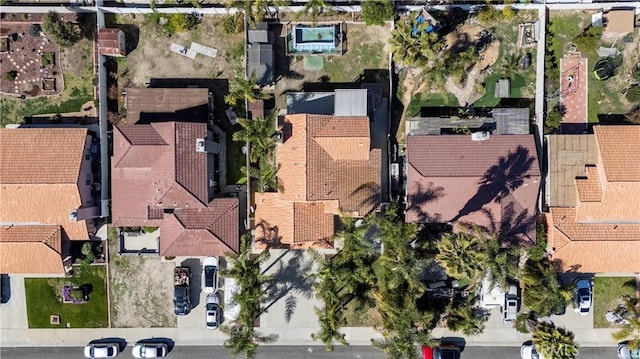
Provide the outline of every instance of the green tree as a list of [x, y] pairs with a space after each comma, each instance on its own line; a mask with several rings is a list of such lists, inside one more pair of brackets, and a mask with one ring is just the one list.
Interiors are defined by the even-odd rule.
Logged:
[[329, 14], [334, 12], [330, 5], [327, 4], [325, 0], [307, 0], [302, 10], [295, 15], [298, 20], [302, 16], [309, 16], [313, 22], [314, 26], [317, 24], [318, 17], [322, 14], [329, 13]]
[[544, 317], [562, 311], [570, 301], [572, 297], [572, 291], [562, 287], [558, 279], [557, 273], [553, 263], [546, 259], [537, 261], [530, 258], [526, 263], [522, 274], [521, 281], [524, 285], [523, 296], [523, 303], [538, 317]]
[[88, 264], [92, 263], [96, 258], [95, 253], [94, 255], [93, 244], [90, 242], [86, 242], [82, 245], [81, 252], [84, 257], [83, 261], [84, 261]]
[[258, 116], [255, 120], [242, 119], [238, 119], [241, 128], [232, 134], [232, 140], [242, 142], [249, 144], [249, 156], [250, 162], [259, 164], [263, 158], [270, 159], [275, 148], [275, 141], [274, 137], [277, 112], [273, 111], [266, 117]]
[[492, 24], [499, 21], [503, 20], [503, 14], [499, 11], [492, 5], [490, 0], [487, 0], [485, 5], [478, 13], [477, 18], [480, 23], [488, 25]]
[[61, 46], [66, 47], [71, 46], [80, 39], [79, 34], [75, 25], [67, 22], [57, 13], [53, 11], [50, 11], [43, 16], [41, 26], [43, 31]]
[[555, 105], [553, 109], [546, 114], [545, 121], [546, 133], [553, 133], [559, 128], [563, 118], [564, 113], [560, 105]]
[[363, 19], [367, 25], [383, 25], [385, 21], [393, 20], [394, 15], [394, 11], [393, 4], [391, 0], [364, 0], [361, 4], [361, 12]]
[[472, 336], [481, 334], [485, 328], [485, 324], [489, 316], [487, 311], [477, 306], [475, 297], [470, 296], [465, 298], [461, 298], [457, 297], [450, 303], [446, 317], [447, 328], [453, 331], [462, 332], [463, 334]]
[[624, 318], [628, 323], [621, 325], [620, 329], [612, 334], [613, 338], [618, 341], [629, 341], [628, 346], [632, 348], [640, 348], [640, 303], [637, 298], [626, 297], [623, 301], [623, 305], [627, 313]]
[[238, 101], [242, 101], [246, 98], [250, 102], [254, 102], [257, 100], [265, 98], [257, 84], [255, 72], [247, 79], [240, 77], [236, 77], [232, 83], [231, 81], [231, 86], [230, 93], [226, 95], [224, 99], [226, 104], [233, 106], [237, 105]]
[[277, 335], [264, 335], [254, 330], [254, 323], [261, 313], [260, 303], [265, 297], [263, 287], [271, 281], [273, 277], [263, 274], [260, 265], [269, 258], [270, 254], [267, 249], [255, 256], [251, 254], [251, 234], [241, 236], [240, 243], [240, 249], [238, 253], [232, 253], [227, 255], [230, 267], [222, 272], [223, 275], [234, 278], [238, 284], [238, 292], [233, 298], [240, 308], [238, 319], [231, 325], [221, 327], [222, 332], [229, 336], [224, 343], [225, 347], [231, 350], [234, 354], [245, 353], [247, 358], [254, 358], [259, 344], [272, 342], [277, 340]]
[[488, 259], [485, 272], [489, 275], [492, 284], [507, 288], [508, 283], [509, 281], [520, 277], [520, 272], [519, 263], [521, 255], [523, 251], [522, 248], [515, 246], [507, 247], [503, 247], [498, 236], [493, 236], [485, 241]]
[[425, 68], [438, 62], [438, 57], [436, 56], [440, 51], [442, 47], [438, 34], [435, 32], [428, 33], [420, 28], [414, 37], [413, 30], [414, 26], [418, 26], [413, 19], [412, 22], [398, 21], [389, 41], [390, 46], [395, 61], [404, 65], [421, 68]]
[[632, 103], [640, 102], [640, 85], [636, 85], [630, 87], [625, 95], [625, 96], [627, 100], [628, 101]]
[[[262, 193], [269, 190], [274, 190], [278, 188], [277, 181], [277, 169], [273, 164], [270, 159], [264, 158], [260, 158], [257, 163], [253, 166], [249, 167], [248, 172], [248, 178], [254, 178], [257, 182], [257, 188], [258, 192]], [[244, 165], [241, 172], [247, 173], [247, 169]], [[246, 183], [246, 179], [242, 182]]]
[[578, 347], [574, 340], [574, 335], [572, 332], [565, 329], [556, 327], [553, 323], [544, 321], [536, 324], [533, 331], [533, 342], [536, 346], [536, 350], [545, 358], [562, 359], [574, 359], [577, 357]]
[[517, 73], [520, 67], [521, 57], [519, 54], [511, 54], [503, 58], [501, 65], [501, 70], [504, 76], [509, 78], [516, 73]]
[[442, 236], [437, 245], [439, 253], [435, 257], [436, 262], [446, 270], [447, 274], [455, 278], [470, 280], [472, 284], [477, 284], [480, 280], [483, 273], [488, 259], [486, 252], [485, 240], [480, 238], [476, 235], [472, 235], [462, 232], [457, 233], [448, 233]]
[[603, 26], [589, 26], [579, 35], [573, 39], [573, 42], [580, 51], [585, 54], [590, 54], [596, 51], [600, 45], [603, 32]]
[[250, 27], [255, 28], [255, 24], [264, 21], [265, 16], [270, 13], [269, 7], [289, 6], [289, 0], [231, 0], [225, 2], [228, 7], [233, 7], [239, 9], [247, 15], [247, 22]]

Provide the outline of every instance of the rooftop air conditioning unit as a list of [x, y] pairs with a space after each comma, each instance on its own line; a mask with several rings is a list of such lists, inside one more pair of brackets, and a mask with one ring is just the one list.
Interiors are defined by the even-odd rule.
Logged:
[[283, 135], [282, 131], [276, 131], [273, 136], [277, 144], [278, 143], [283, 143]]
[[201, 138], [197, 138], [196, 141], [196, 152], [200, 152], [202, 153], [206, 152], [205, 147], [205, 139]]
[[484, 141], [489, 139], [490, 137], [490, 132], [485, 131], [483, 132], [475, 132], [471, 134], [471, 137], [472, 141]]

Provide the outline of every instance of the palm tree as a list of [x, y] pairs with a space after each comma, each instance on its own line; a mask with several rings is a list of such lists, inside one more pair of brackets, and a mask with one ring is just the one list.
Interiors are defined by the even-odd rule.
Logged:
[[471, 281], [472, 285], [478, 283], [484, 270], [488, 259], [483, 239], [461, 232], [459, 233], [449, 233], [444, 235], [438, 243], [438, 248], [439, 252], [435, 258], [436, 262], [444, 268], [449, 276], [459, 279], [467, 279]]
[[556, 269], [551, 261], [544, 259], [537, 261], [529, 259], [526, 264], [522, 272], [521, 281], [526, 288], [523, 292], [523, 301], [526, 306], [539, 317], [543, 317], [562, 310], [570, 301], [572, 297], [572, 291], [562, 288], [557, 276]]
[[285, 0], [232, 0], [227, 2], [227, 6], [236, 8], [244, 12], [247, 16], [247, 22], [250, 27], [255, 28], [255, 24], [263, 21], [265, 16], [270, 12], [269, 7], [289, 6], [289, 1]]
[[520, 278], [520, 273], [519, 262], [523, 251], [521, 247], [514, 246], [506, 248], [502, 247], [501, 243], [498, 236], [494, 235], [486, 241], [488, 259], [485, 273], [486, 272], [489, 276], [492, 284], [506, 288], [509, 280], [511, 279]]
[[521, 60], [521, 56], [518, 54], [511, 54], [503, 58], [501, 65], [501, 70], [504, 77], [510, 77], [519, 70]]
[[449, 330], [465, 333], [465, 335], [476, 335], [481, 334], [484, 330], [486, 322], [488, 318], [488, 313], [484, 310], [476, 306], [476, 298], [470, 296], [466, 298], [456, 298], [450, 303], [446, 317], [446, 323]]
[[241, 77], [236, 77], [232, 83], [231, 81], [230, 93], [224, 97], [225, 103], [232, 106], [235, 106], [239, 100], [242, 100], [246, 98], [249, 102], [254, 102], [257, 100], [265, 98], [258, 86], [255, 72], [252, 73], [247, 80]]
[[624, 319], [628, 322], [622, 325], [620, 330], [617, 331], [612, 334], [613, 338], [618, 341], [629, 340], [628, 346], [632, 348], [640, 348], [640, 301], [636, 298], [625, 297], [623, 301], [623, 305], [627, 312]]
[[553, 323], [544, 321], [536, 324], [533, 331], [533, 342], [535, 345], [537, 351], [546, 358], [563, 359], [575, 359], [578, 351], [578, 347], [574, 340], [574, 333], [563, 328], [558, 328]]
[[310, 16], [315, 27], [317, 21], [320, 14], [327, 13], [332, 13], [333, 9], [327, 4], [325, 0], [307, 0], [303, 8], [296, 16], [298, 20], [302, 15], [306, 15]]
[[247, 359], [251, 359], [255, 358], [258, 345], [264, 343], [271, 343], [277, 340], [278, 336], [274, 334], [268, 335], [264, 335], [255, 331], [253, 325], [247, 326], [241, 326], [237, 325], [229, 326], [220, 326], [221, 331], [228, 336], [223, 345], [225, 348], [230, 349], [234, 355], [244, 353]]
[[232, 134], [232, 139], [235, 141], [244, 142], [249, 144], [249, 154], [250, 162], [255, 163], [259, 163], [264, 158], [270, 159], [275, 147], [275, 140], [273, 136], [275, 132], [275, 122], [277, 114], [274, 110], [266, 117], [258, 116], [255, 120], [242, 119], [238, 119], [241, 128]]

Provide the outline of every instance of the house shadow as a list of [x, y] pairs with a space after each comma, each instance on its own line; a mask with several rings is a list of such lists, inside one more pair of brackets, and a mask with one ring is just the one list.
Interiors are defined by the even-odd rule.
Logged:
[[306, 261], [304, 257], [304, 251], [296, 251], [288, 251], [289, 256], [288, 259], [280, 258], [277, 263], [277, 269], [265, 291], [268, 299], [262, 310], [263, 313], [276, 303], [286, 297], [285, 302], [284, 320], [289, 323], [297, 307], [297, 296], [301, 296], [307, 299], [313, 298], [313, 283], [305, 274], [311, 270], [314, 264], [313, 261]]
[[505, 157], [501, 157], [498, 162], [489, 168], [481, 178], [478, 190], [474, 196], [470, 198], [459, 212], [450, 222], [454, 222], [462, 217], [480, 210], [487, 204], [494, 202], [499, 202], [503, 198], [508, 196], [515, 190], [524, 184], [526, 179], [530, 177], [528, 172], [534, 164], [535, 158], [530, 154], [528, 149], [522, 146], [518, 146], [515, 152], [511, 152]]

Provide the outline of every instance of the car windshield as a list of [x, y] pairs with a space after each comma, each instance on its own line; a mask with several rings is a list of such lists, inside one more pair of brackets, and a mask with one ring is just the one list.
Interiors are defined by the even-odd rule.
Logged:
[[207, 303], [206, 308], [207, 310], [211, 310], [214, 311], [216, 308], [217, 307], [215, 303]]
[[208, 287], [213, 287], [214, 283], [214, 276], [216, 272], [216, 268], [213, 266], [206, 266], [205, 269], [205, 286]]

